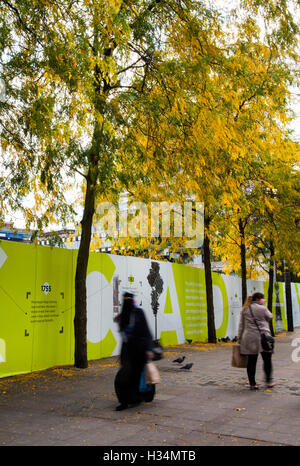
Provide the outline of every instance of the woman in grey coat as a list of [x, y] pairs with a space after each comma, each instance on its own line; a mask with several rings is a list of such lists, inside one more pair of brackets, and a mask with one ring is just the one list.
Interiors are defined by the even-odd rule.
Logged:
[[[272, 387], [275, 385], [272, 381], [272, 351], [264, 351], [261, 345], [261, 333], [265, 333], [271, 335], [270, 327], [270, 323], [273, 318], [273, 314], [265, 307], [264, 293], [257, 292], [248, 298], [241, 311], [238, 334], [238, 341], [240, 345], [240, 353], [248, 356], [247, 372], [251, 391], [259, 388], [255, 381], [256, 367], [259, 352], [263, 359], [264, 365], [263, 365], [265, 374], [267, 387]], [[251, 316], [250, 305], [254, 317]], [[254, 319], [255, 319], [259, 327], [260, 331], [258, 329]]]

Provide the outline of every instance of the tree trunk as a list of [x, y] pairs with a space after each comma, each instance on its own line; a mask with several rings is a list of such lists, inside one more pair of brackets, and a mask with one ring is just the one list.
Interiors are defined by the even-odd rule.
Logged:
[[[95, 210], [96, 188], [97, 180], [100, 176], [99, 170], [101, 171], [99, 166], [102, 136], [103, 135], [102, 124], [96, 119], [94, 126], [94, 130], [91, 148], [88, 155], [89, 165], [89, 169], [86, 178], [87, 184], [84, 209], [83, 217], [81, 223], [81, 239], [77, 259], [77, 263], [75, 281], [75, 316], [74, 320], [75, 342], [75, 366], [79, 368], [87, 368], [88, 364], [87, 353], [87, 304], [86, 281], [91, 235], [93, 217]], [[95, 79], [94, 84], [95, 96], [94, 107], [97, 112], [104, 116], [103, 109], [110, 87], [102, 77], [101, 71], [97, 63], [94, 70]], [[98, 24], [95, 16], [94, 29], [94, 36], [93, 51], [96, 58], [97, 56], [99, 43], [98, 38]], [[106, 56], [111, 56], [112, 50], [110, 48], [104, 51]], [[103, 88], [100, 87], [103, 82]]]
[[203, 244], [204, 256], [205, 278], [206, 290], [207, 316], [208, 332], [208, 343], [216, 343], [216, 335], [214, 315], [213, 295], [212, 276], [211, 269], [210, 252], [210, 248], [209, 229], [210, 219], [207, 207], [204, 207], [204, 242]]
[[239, 220], [239, 229], [241, 242], [240, 245], [241, 264], [242, 286], [242, 301], [244, 304], [247, 298], [247, 275], [246, 260], [246, 256], [245, 235], [245, 231], [243, 223], [241, 217]]
[[288, 329], [289, 333], [294, 331], [293, 318], [292, 306], [291, 289], [291, 278], [289, 269], [284, 260], [284, 268], [285, 288], [286, 299], [287, 313], [287, 321]]
[[81, 222], [81, 239], [77, 259], [75, 282], [75, 316], [74, 320], [75, 342], [75, 366], [79, 368], [87, 368], [88, 364], [87, 355], [87, 304], [86, 281], [87, 270], [91, 237], [92, 220], [93, 218], [95, 206], [95, 186], [91, 180], [90, 171], [87, 177], [87, 186], [83, 218]]
[[[270, 253], [269, 270], [268, 274], [269, 276], [268, 293], [268, 297], [267, 306], [271, 313], [272, 312], [273, 306], [273, 297], [274, 277], [274, 247], [272, 241], [269, 250], [270, 248]], [[275, 334], [273, 326], [273, 321], [270, 321], [270, 330], [273, 337]]]

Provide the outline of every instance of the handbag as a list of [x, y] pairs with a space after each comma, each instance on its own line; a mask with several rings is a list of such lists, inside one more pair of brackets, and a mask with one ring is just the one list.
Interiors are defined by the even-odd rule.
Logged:
[[154, 357], [153, 356], [153, 361], [155, 361], [159, 360], [163, 358], [163, 348], [160, 343], [159, 339], [155, 340], [153, 340], [153, 346], [152, 350]]
[[272, 336], [266, 333], [262, 333], [254, 317], [251, 306], [249, 306], [250, 312], [255, 323], [261, 335], [261, 345], [264, 351], [273, 351], [274, 347], [275, 340], [274, 339]]
[[242, 368], [246, 368], [248, 363], [248, 356], [240, 353], [240, 345], [238, 344], [236, 344], [232, 346], [232, 366], [235, 367]]
[[261, 336], [261, 340], [262, 348], [266, 351], [273, 351], [274, 347], [274, 339], [271, 335], [264, 333], [262, 333]]
[[145, 380], [147, 385], [149, 385], [156, 384], [160, 382], [160, 377], [159, 372], [156, 366], [153, 362], [147, 362], [145, 366]]

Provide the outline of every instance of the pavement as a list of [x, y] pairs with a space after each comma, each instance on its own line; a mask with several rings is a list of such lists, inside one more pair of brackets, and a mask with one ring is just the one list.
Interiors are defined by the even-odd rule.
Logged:
[[[300, 362], [296, 362], [300, 353], [300, 332], [300, 328], [294, 331], [276, 336], [276, 347], [273, 359], [275, 387], [271, 389], [265, 388], [262, 367], [262, 358], [257, 361], [257, 382], [262, 384], [259, 391], [250, 391], [247, 381], [246, 370], [231, 367], [232, 343], [219, 342], [215, 345], [204, 343], [193, 343], [165, 348], [164, 358], [156, 363], [161, 377], [154, 400], [120, 412], [114, 411], [118, 403], [114, 390], [114, 378], [119, 366], [118, 357], [112, 357], [90, 362], [88, 369], [82, 370], [70, 366], [56, 367], [43, 371], [0, 379], [0, 446], [104, 446], [114, 448], [121, 447], [176, 447], [182, 450], [186, 447], [221, 446], [300, 446]], [[184, 363], [193, 363], [192, 369], [186, 371], [171, 361], [182, 355], [186, 357]], [[292, 346], [293, 341], [299, 346]]]

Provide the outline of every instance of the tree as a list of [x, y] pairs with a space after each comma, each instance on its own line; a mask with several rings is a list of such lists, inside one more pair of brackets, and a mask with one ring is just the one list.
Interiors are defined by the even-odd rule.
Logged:
[[[259, 234], [263, 241], [270, 238], [266, 228], [262, 227], [265, 212], [270, 204], [268, 192], [274, 187], [278, 189], [292, 177], [293, 165], [297, 159], [297, 149], [286, 129], [289, 112], [289, 86], [293, 78], [293, 64], [296, 57], [295, 40], [297, 33], [285, 1], [276, 8], [262, 2], [243, 2], [245, 7], [254, 7], [254, 13], [258, 13], [258, 6], [267, 22], [273, 17], [274, 23], [265, 33], [264, 38], [255, 20], [246, 14], [245, 19], [238, 26], [237, 40], [232, 46], [232, 56], [229, 63], [232, 67], [232, 75], [224, 79], [224, 87], [231, 90], [230, 97], [235, 104], [232, 108], [234, 112], [232, 130], [235, 141], [243, 140], [243, 150], [235, 156], [236, 163], [229, 168], [235, 180], [235, 185], [240, 191], [240, 195], [232, 189], [224, 190], [223, 199], [223, 207], [217, 216], [215, 228], [218, 240], [214, 242], [217, 253], [227, 260], [227, 271], [234, 270], [240, 272], [242, 277], [242, 295], [245, 300], [247, 293], [246, 287], [247, 269], [250, 277], [254, 270], [249, 271], [250, 259], [255, 258], [252, 265], [255, 266], [257, 257], [253, 250], [254, 243], [250, 232], [253, 224], [259, 222], [260, 227], [264, 229], [265, 235]], [[278, 20], [284, 12], [284, 18], [279, 25]], [[267, 224], [273, 232], [273, 228], [268, 220]], [[291, 225], [290, 220], [284, 225]], [[281, 39], [276, 44], [276, 38]], [[280, 240], [285, 243], [285, 237]]]
[[[268, 283], [268, 292], [267, 305], [268, 309], [272, 312], [273, 308], [273, 299], [274, 279], [274, 248], [272, 240], [270, 243], [269, 250], [270, 254], [269, 257], [268, 278], [269, 278]], [[270, 323], [271, 334], [274, 336], [274, 329], [272, 321]]]
[[[285, 123], [288, 114], [287, 97], [292, 71], [285, 61], [287, 56], [291, 59], [296, 57], [293, 50], [296, 31], [291, 16], [283, 1], [278, 10], [266, 7], [263, 11], [266, 22], [271, 19], [273, 23], [262, 41], [253, 13], [258, 14], [257, 6], [265, 7], [262, 3], [243, 2], [244, 7], [250, 8], [250, 13], [243, 11], [244, 16], [237, 18], [235, 40], [228, 45], [228, 35], [222, 29], [219, 15], [214, 12], [197, 20], [193, 18], [179, 26], [173, 23], [170, 46], [173, 56], [166, 67], [163, 63], [161, 70], [164, 92], [153, 77], [151, 86], [147, 89], [146, 100], [141, 100], [136, 107], [139, 111], [134, 120], [134, 132], [141, 144], [138, 156], [147, 154], [147, 163], [144, 175], [148, 190], [169, 198], [181, 200], [186, 196], [194, 195], [203, 201], [209, 211], [209, 234], [213, 240], [212, 220], [216, 212], [224, 212], [224, 206], [240, 206], [233, 211], [237, 218], [239, 254], [238, 269], [242, 268], [243, 298], [246, 298], [246, 253], [249, 246], [246, 242], [246, 230], [254, 200], [247, 199], [252, 192], [251, 183], [257, 183], [253, 174], [260, 166], [260, 159], [265, 164], [280, 160], [282, 150], [294, 151], [289, 145], [281, 125]], [[207, 296], [210, 297], [209, 237], [205, 235]], [[208, 321], [212, 322], [213, 307], [208, 304]], [[256, 198], [263, 205], [264, 201], [255, 194]], [[135, 185], [134, 193], [142, 191]], [[156, 65], [161, 65], [157, 56]]]
[[216, 343], [216, 335], [214, 315], [213, 292], [212, 278], [211, 265], [211, 261], [210, 257], [211, 253], [210, 248], [210, 230], [209, 232], [210, 220], [209, 211], [207, 205], [205, 206], [204, 221], [204, 242], [203, 246], [204, 258], [205, 274], [206, 292], [207, 314], [208, 336], [208, 342], [212, 343]]
[[294, 330], [293, 319], [292, 305], [291, 288], [291, 276], [288, 267], [284, 261], [284, 272], [285, 288], [286, 298], [287, 318], [287, 323], [288, 327], [287, 330], [291, 332], [295, 331]]
[[[223, 202], [239, 200], [240, 188], [249, 177], [248, 171], [261, 156], [268, 161], [268, 153], [279, 155], [277, 140], [281, 133], [274, 123], [286, 117], [286, 87], [291, 75], [289, 68], [281, 59], [283, 53], [291, 60], [296, 57], [292, 47], [296, 31], [285, 1], [278, 2], [278, 7], [258, 0], [241, 2], [244, 14], [235, 16], [238, 22], [222, 25], [221, 14], [198, 1], [148, 0], [136, 3], [99, 0], [46, 0], [42, 1], [0, 0], [2, 22], [1, 35], [1, 70], [10, 98], [1, 108], [1, 140], [8, 155], [7, 168], [13, 181], [7, 185], [7, 199], [12, 200], [11, 186], [17, 194], [15, 206], [35, 186], [35, 210], [26, 209], [28, 223], [36, 221], [38, 229], [56, 218], [67, 218], [71, 210], [64, 198], [67, 177], [72, 180], [75, 172], [83, 177], [84, 210], [81, 222], [81, 239], [77, 262], [75, 286], [75, 366], [87, 367], [86, 338], [86, 275], [91, 237], [91, 228], [98, 200], [115, 195], [123, 187], [134, 192], [144, 192], [146, 197], [171, 195], [174, 200], [188, 198], [193, 194], [208, 207], [210, 219]], [[255, 22], [259, 9], [273, 22], [264, 44], [259, 40], [260, 33]], [[212, 236], [212, 220], [208, 228]], [[211, 307], [208, 321], [212, 322]]]
[[[127, 173], [119, 162], [124, 151], [131, 153], [127, 135], [132, 123], [135, 101], [143, 97], [150, 73], [155, 76], [155, 54], [165, 47], [164, 42], [172, 22], [180, 23], [195, 2], [148, 0], [134, 4], [129, 2], [85, 0], [37, 1], [1, 0], [0, 5], [2, 21], [1, 38], [1, 69], [10, 99], [1, 109], [2, 143], [10, 159], [6, 166], [11, 172], [11, 182], [8, 190], [14, 186], [20, 200], [36, 185], [35, 208], [26, 210], [28, 224], [35, 222], [40, 229], [56, 216], [67, 218], [70, 210], [64, 196], [67, 175], [72, 178], [75, 172], [83, 177], [84, 205], [81, 227], [81, 238], [77, 261], [75, 283], [75, 366], [83, 368], [87, 366], [86, 327], [86, 275], [91, 237], [91, 228], [96, 206], [96, 198], [113, 192], [119, 180], [126, 182]], [[156, 79], [163, 81], [159, 74]]]
[[[214, 128], [209, 128], [211, 134], [207, 135], [207, 129], [210, 123], [214, 124], [215, 120], [210, 108], [210, 91], [202, 92], [211, 71], [211, 63], [217, 55], [222, 53], [213, 44], [220, 31], [216, 15], [204, 11], [199, 16], [193, 15], [181, 25], [172, 22], [169, 49], [169, 60], [163, 60], [161, 56], [156, 56], [156, 65], [159, 71], [149, 82], [144, 99], [140, 99], [136, 106], [137, 111], [132, 125], [135, 139], [140, 141], [138, 156], [147, 154], [147, 161], [143, 175], [143, 186], [129, 187], [136, 195], [141, 193], [148, 199], [164, 199], [181, 202], [190, 198], [214, 200], [212, 193], [214, 190], [208, 176], [214, 177], [217, 171], [212, 175], [210, 170], [215, 162], [214, 150], [203, 150], [210, 139]], [[208, 304], [209, 340], [216, 342], [214, 322], [211, 276], [211, 270], [206, 276]], [[199, 57], [194, 56], [192, 63], [190, 53], [193, 49], [193, 42], [197, 36], [206, 44], [203, 48], [200, 67], [198, 61]], [[210, 259], [209, 239], [208, 231], [205, 237], [205, 260], [208, 265]], [[182, 242], [174, 241], [172, 236], [172, 248], [184, 248]], [[198, 147], [193, 140], [196, 135]], [[222, 122], [218, 121], [218, 127], [222, 127]], [[202, 170], [206, 163], [208, 170]], [[159, 248], [163, 247], [160, 242]]]
[[149, 273], [147, 279], [152, 289], [151, 294], [151, 305], [155, 319], [155, 339], [157, 339], [157, 317], [159, 306], [159, 304], [158, 299], [163, 290], [163, 281], [159, 273], [160, 267], [159, 263], [155, 262], [151, 262], [151, 268]]

